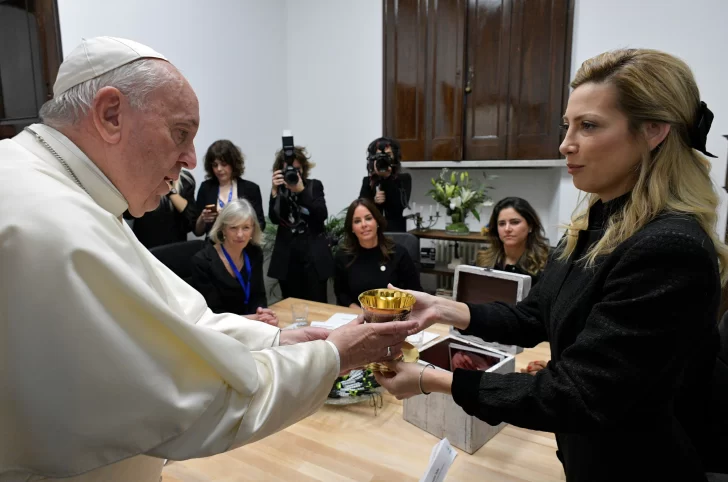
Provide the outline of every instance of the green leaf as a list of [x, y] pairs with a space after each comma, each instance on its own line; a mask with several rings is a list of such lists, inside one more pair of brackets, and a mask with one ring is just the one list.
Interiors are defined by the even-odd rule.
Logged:
[[471, 212], [478, 221], [480, 221], [480, 216], [477, 210], [473, 209], [472, 208]]

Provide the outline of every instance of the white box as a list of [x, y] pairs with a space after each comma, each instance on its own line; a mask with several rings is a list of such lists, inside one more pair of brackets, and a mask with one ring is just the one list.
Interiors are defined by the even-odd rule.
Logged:
[[[505, 423], [492, 426], [474, 416], [469, 415], [453, 401], [452, 396], [438, 393], [428, 395], [420, 395], [404, 400], [403, 407], [403, 419], [439, 438], [447, 438], [451, 444], [470, 454], [474, 453], [503, 428]], [[511, 373], [515, 371], [515, 358], [511, 355], [468, 340], [463, 337], [450, 334], [421, 347], [419, 364], [423, 366], [431, 363], [439, 369], [450, 370], [449, 344], [455, 342], [483, 350], [499, 360], [495, 365], [490, 367], [486, 372], [499, 373]]]
[[[531, 287], [531, 276], [472, 266], [461, 265], [456, 269], [453, 288], [453, 300], [472, 303], [486, 303], [496, 301], [500, 301], [508, 303], [515, 303], [525, 299]], [[449, 332], [453, 335], [462, 337], [475, 343], [491, 347], [497, 350], [513, 354], [521, 353], [524, 348], [513, 345], [506, 345], [489, 341], [485, 341], [473, 336], [462, 335], [452, 327]]]

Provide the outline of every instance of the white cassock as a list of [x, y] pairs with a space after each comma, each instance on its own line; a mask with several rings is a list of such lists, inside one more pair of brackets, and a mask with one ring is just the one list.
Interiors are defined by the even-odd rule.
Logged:
[[315, 412], [325, 400], [339, 370], [338, 352], [329, 342], [321, 341], [278, 347], [279, 329], [234, 315], [211, 313], [202, 296], [153, 257], [120, 218], [128, 205], [105, 176], [68, 138], [45, 125], [32, 126], [63, 158], [90, 194], [77, 185], [61, 164], [33, 135], [25, 131], [12, 139], [0, 141], [0, 481], [32, 480], [107, 481], [158, 482], [164, 458], [178, 460], [212, 455], [263, 438]]

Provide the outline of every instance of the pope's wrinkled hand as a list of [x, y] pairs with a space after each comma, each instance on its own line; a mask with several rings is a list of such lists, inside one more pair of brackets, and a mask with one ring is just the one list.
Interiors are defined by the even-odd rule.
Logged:
[[283, 330], [280, 332], [279, 345], [291, 345], [293, 344], [319, 340], [326, 340], [332, 332], [329, 330], [323, 328], [307, 327], [291, 330]]
[[406, 337], [418, 331], [417, 323], [413, 321], [399, 321], [383, 323], [364, 323], [363, 315], [359, 315], [355, 320], [332, 331], [328, 338], [337, 348], [339, 352], [342, 372], [348, 370], [358, 368], [372, 362], [390, 361], [396, 358], [401, 352], [401, 347]]

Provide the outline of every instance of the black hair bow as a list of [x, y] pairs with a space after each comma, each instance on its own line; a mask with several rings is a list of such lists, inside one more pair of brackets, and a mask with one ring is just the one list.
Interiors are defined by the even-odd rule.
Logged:
[[705, 102], [701, 101], [696, 114], [696, 120], [689, 133], [691, 147], [701, 152], [708, 157], [716, 158], [716, 156], [706, 151], [707, 136], [714, 118], [714, 114], [710, 110]]

